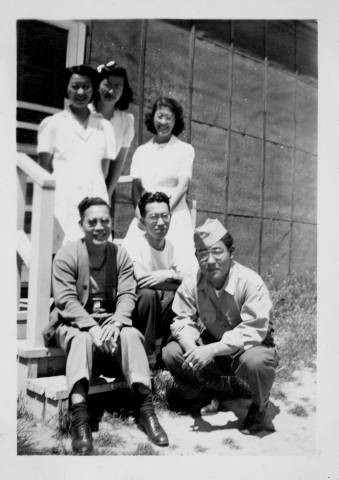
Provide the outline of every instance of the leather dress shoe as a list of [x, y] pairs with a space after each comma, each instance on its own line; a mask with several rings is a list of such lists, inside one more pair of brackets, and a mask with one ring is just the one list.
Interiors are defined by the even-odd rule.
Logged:
[[203, 415], [212, 415], [218, 412], [220, 404], [218, 399], [214, 397], [207, 405], [203, 406], [200, 410], [200, 414]]
[[93, 446], [92, 435], [90, 426], [88, 422], [84, 422], [71, 428], [72, 444], [72, 448], [73, 452], [79, 453], [84, 455], [89, 453], [93, 450]]
[[160, 424], [157, 417], [154, 413], [140, 413], [138, 419], [137, 423], [139, 427], [143, 430], [151, 441], [158, 446], [168, 446], [169, 444], [168, 438], [166, 433]]
[[267, 423], [266, 418], [266, 409], [262, 411], [259, 411], [259, 407], [255, 404], [252, 403], [249, 409], [246, 417], [240, 429], [241, 433], [248, 435], [254, 435], [264, 431], [271, 431], [271, 432], [275, 431], [274, 426]]

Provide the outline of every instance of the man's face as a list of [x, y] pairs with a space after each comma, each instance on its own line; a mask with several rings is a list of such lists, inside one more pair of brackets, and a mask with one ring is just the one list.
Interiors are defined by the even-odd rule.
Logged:
[[171, 215], [169, 211], [168, 206], [165, 202], [154, 202], [146, 205], [145, 212], [145, 217], [141, 219], [145, 228], [147, 235], [152, 238], [159, 240], [164, 238], [168, 231], [170, 223]]
[[103, 205], [93, 205], [85, 211], [84, 217], [82, 223], [82, 228], [84, 232], [85, 238], [86, 243], [97, 246], [101, 245], [106, 243], [111, 233], [112, 229], [112, 220], [107, 206]]
[[217, 288], [221, 288], [225, 282], [231, 265], [232, 256], [229, 252], [223, 241], [220, 240], [207, 249], [201, 249], [197, 250], [196, 254], [200, 267], [202, 273], [210, 283]]

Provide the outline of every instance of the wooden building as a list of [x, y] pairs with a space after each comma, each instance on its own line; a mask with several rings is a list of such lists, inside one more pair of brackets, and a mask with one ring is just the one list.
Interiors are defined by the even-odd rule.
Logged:
[[[36, 126], [43, 117], [63, 107], [63, 98], [58, 73], [62, 67], [86, 62], [94, 66], [114, 59], [127, 69], [134, 93], [134, 103], [131, 109], [136, 119], [136, 135], [123, 173], [128, 174], [131, 156], [136, 147], [150, 138], [143, 121], [145, 111], [160, 93], [171, 95], [183, 103], [187, 126], [182, 138], [193, 143], [196, 153], [190, 197], [197, 200], [198, 224], [208, 217], [215, 217], [226, 223], [234, 237], [238, 260], [262, 272], [272, 269], [279, 276], [294, 271], [300, 272], [316, 266], [317, 109], [317, 26], [315, 21], [306, 21], [152, 20], [122, 20], [58, 21], [22, 20], [18, 22], [18, 150], [35, 157]], [[115, 231], [118, 237], [123, 237], [133, 214], [129, 184], [120, 184], [115, 197]]]

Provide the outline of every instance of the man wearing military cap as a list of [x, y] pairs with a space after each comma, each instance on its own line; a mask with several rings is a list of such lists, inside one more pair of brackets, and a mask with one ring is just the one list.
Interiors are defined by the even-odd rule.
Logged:
[[[234, 246], [232, 237], [218, 219], [209, 219], [195, 230], [195, 247], [200, 269], [197, 275], [185, 278], [175, 296], [172, 308], [175, 314], [171, 329], [173, 339], [162, 351], [163, 360], [169, 369], [191, 405], [199, 405], [201, 414], [211, 413], [218, 410], [218, 394], [230, 389], [229, 377], [234, 375], [247, 383], [252, 395], [252, 402], [246, 417], [240, 429], [243, 433], [252, 434], [273, 428], [266, 422], [266, 412], [271, 388], [274, 380], [277, 355], [274, 344], [271, 316], [272, 305], [268, 290], [260, 276], [252, 270], [240, 264], [233, 259]], [[205, 395], [208, 390], [210, 397]]]

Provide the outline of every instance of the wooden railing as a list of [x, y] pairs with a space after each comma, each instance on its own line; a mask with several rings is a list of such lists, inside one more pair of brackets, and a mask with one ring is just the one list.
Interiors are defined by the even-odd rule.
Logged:
[[[51, 175], [43, 169], [34, 161], [24, 153], [17, 153], [17, 277], [18, 306], [20, 301], [21, 269], [23, 263], [29, 267], [28, 288], [27, 323], [26, 344], [31, 348], [38, 348], [43, 346], [43, 339], [41, 333], [49, 319], [49, 314], [51, 290], [51, 272], [53, 237], [54, 205], [54, 198], [55, 182]], [[27, 177], [33, 182], [33, 193], [32, 216], [31, 234], [29, 238], [24, 231], [24, 220]]]

